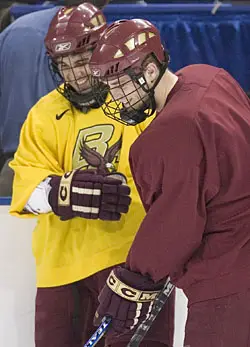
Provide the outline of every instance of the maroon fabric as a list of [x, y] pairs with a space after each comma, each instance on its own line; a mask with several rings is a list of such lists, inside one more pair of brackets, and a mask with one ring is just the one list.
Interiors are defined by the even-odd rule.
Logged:
[[168, 96], [164, 108], [133, 144], [130, 151], [131, 170], [141, 198], [147, 213], [137, 233], [129, 253], [126, 263], [132, 271], [149, 274], [156, 282], [169, 275], [174, 284], [183, 289], [190, 302], [197, 302], [233, 294], [241, 288], [250, 288], [250, 164], [250, 108], [249, 99], [239, 85], [225, 70], [206, 65], [192, 65], [182, 69], [177, 73], [179, 80]]
[[[104, 175], [98, 174], [93, 171], [88, 171], [78, 170], [76, 171], [67, 173], [63, 176], [68, 177], [73, 173], [73, 176], [70, 187], [68, 192], [67, 186], [60, 188], [61, 176], [53, 176], [50, 182], [52, 188], [49, 194], [49, 202], [53, 211], [56, 215], [60, 216], [62, 220], [67, 220], [77, 216], [88, 219], [115, 220], [119, 220], [122, 213], [127, 213], [131, 202], [130, 193], [130, 188], [119, 179], [115, 179], [108, 175]], [[98, 208], [99, 210], [96, 214], [96, 212], [73, 211], [72, 205], [87, 208]], [[67, 206], [59, 204], [59, 196], [65, 200], [68, 196], [70, 194], [70, 205]], [[88, 189], [94, 193], [74, 192], [74, 188]], [[101, 190], [101, 195], [95, 195], [93, 190]]]
[[[88, 278], [72, 284], [53, 288], [37, 288], [36, 305], [35, 330], [35, 335], [36, 347], [82, 347], [82, 344], [87, 341], [96, 328], [93, 325], [94, 314], [98, 306], [98, 295], [105, 283], [111, 269], [106, 269]], [[173, 295], [157, 318], [141, 346], [144, 347], [172, 347], [174, 316], [174, 297]], [[110, 347], [125, 347], [132, 335], [130, 334], [117, 339], [106, 338], [106, 344]], [[98, 347], [103, 347], [105, 340], [104, 338], [98, 343]]]
[[250, 347], [250, 290], [248, 290], [243, 292], [214, 300], [210, 300], [193, 304], [189, 306], [189, 312], [186, 327], [185, 346], [196, 347]]
[[[144, 320], [145, 320], [150, 308], [152, 305], [152, 301], [140, 303], [141, 307], [138, 308], [137, 302], [130, 301], [118, 295], [106, 284], [105, 284], [98, 298], [99, 304], [97, 311], [97, 315], [95, 318], [94, 323], [97, 327], [101, 322], [104, 316], [112, 316], [112, 326], [108, 333], [109, 336], [119, 336], [131, 332], [131, 328], [133, 325], [133, 331], [135, 331], [138, 325]], [[125, 284], [133, 288], [146, 291], [154, 291], [161, 290], [164, 283], [156, 284], [151, 280], [146, 277], [136, 273], [134, 273], [120, 266], [113, 269], [113, 272], [116, 277]], [[134, 321], [137, 317], [137, 325], [134, 325]]]
[[[52, 288], [38, 288], [37, 292], [36, 301], [35, 330], [35, 347], [82, 347], [82, 339], [86, 341], [93, 331], [91, 328], [91, 318], [93, 315], [93, 298], [90, 292], [86, 288], [82, 288], [81, 293], [81, 300], [77, 296], [77, 287], [75, 283], [74, 285], [68, 285]], [[80, 312], [85, 314], [80, 316], [77, 306], [80, 300]]]

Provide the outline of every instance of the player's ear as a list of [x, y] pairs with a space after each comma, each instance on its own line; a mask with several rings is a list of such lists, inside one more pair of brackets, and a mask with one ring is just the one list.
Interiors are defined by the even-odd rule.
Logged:
[[150, 87], [156, 80], [159, 74], [159, 71], [155, 63], [153, 62], [149, 62], [146, 66], [144, 70], [144, 75], [147, 82]]

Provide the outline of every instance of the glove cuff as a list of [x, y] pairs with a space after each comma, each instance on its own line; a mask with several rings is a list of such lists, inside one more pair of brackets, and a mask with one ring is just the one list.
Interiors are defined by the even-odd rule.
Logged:
[[107, 286], [115, 293], [121, 297], [127, 300], [135, 302], [141, 302], [141, 303], [154, 301], [157, 295], [159, 294], [160, 290], [153, 291], [139, 290], [132, 287], [126, 284], [120, 280], [119, 279], [115, 274], [113, 270], [112, 270], [106, 282]]
[[76, 171], [77, 170], [73, 170], [73, 171], [68, 172], [63, 175], [60, 181], [58, 196], [58, 205], [61, 207], [70, 207], [71, 205], [71, 200], [70, 202], [71, 194], [71, 186], [72, 180]]

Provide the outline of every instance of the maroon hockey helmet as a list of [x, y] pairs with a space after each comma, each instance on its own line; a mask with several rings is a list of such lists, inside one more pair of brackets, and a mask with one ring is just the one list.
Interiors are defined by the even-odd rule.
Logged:
[[[160, 34], [158, 30], [153, 24], [146, 20], [142, 19], [133, 19], [131, 20], [119, 20], [108, 26], [98, 42], [90, 62], [90, 66], [93, 76], [106, 83], [110, 80], [119, 78], [125, 74], [129, 75], [135, 83], [137, 89], [141, 88], [148, 93], [148, 99], [141, 102], [142, 107], [138, 110], [133, 105], [129, 105], [129, 111], [117, 100], [113, 98], [112, 102], [106, 103], [103, 108], [106, 115], [128, 125], [135, 125], [141, 122], [154, 113], [155, 109], [154, 89], [159, 82], [167, 67], [169, 62], [169, 57], [161, 43]], [[151, 55], [157, 64], [160, 72], [159, 77], [152, 88], [148, 87], [143, 73], [144, 63]]]
[[101, 10], [100, 10], [90, 3], [84, 3], [76, 7], [65, 7], [61, 8], [52, 20], [47, 34], [45, 40], [45, 45], [48, 53], [51, 57], [53, 59], [59, 56], [70, 54], [79, 53], [93, 49], [107, 25], [106, 20]]
[[151, 54], [155, 56], [160, 63], [165, 62], [165, 52], [161, 42], [159, 31], [157, 29], [153, 24], [146, 20], [140, 19], [133, 19], [131, 20], [119, 20], [107, 27], [102, 37], [98, 42], [97, 48], [92, 57], [91, 62], [91, 68], [95, 75], [102, 77], [108, 77], [117, 76], [117, 74], [122, 74], [129, 67], [141, 67], [145, 58]]
[[[60, 9], [52, 20], [45, 39], [45, 45], [48, 53], [51, 73], [57, 89], [59, 93], [63, 95], [73, 105], [84, 113], [88, 112], [90, 108], [97, 108], [101, 106], [100, 102], [101, 98], [96, 99], [95, 94], [91, 88], [80, 86], [80, 79], [83, 77], [90, 81], [92, 78], [91, 73], [87, 67], [86, 58], [84, 54], [92, 53], [101, 35], [107, 26], [105, 18], [101, 10], [89, 3], [83, 3], [76, 7], [64, 7]], [[73, 56], [77, 54], [81, 56], [80, 61], [82, 60], [82, 66], [78, 65], [78, 69], [81, 69], [81, 74], [77, 76], [75, 68], [73, 64]], [[102, 96], [102, 103], [107, 95], [108, 89], [106, 85], [103, 84], [99, 86], [99, 92]], [[63, 69], [61, 67], [65, 59], [70, 61], [70, 65]]]

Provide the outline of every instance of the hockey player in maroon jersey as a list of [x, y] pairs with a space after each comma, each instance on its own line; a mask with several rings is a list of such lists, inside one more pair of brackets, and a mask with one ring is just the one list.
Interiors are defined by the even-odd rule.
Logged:
[[247, 96], [235, 80], [223, 69], [205, 65], [193, 65], [185, 67], [175, 74], [168, 69], [169, 58], [162, 45], [158, 30], [147, 20], [134, 19], [115, 22], [105, 30], [91, 59], [92, 73], [109, 86], [112, 98], [102, 106], [106, 115], [126, 124], [135, 126], [156, 111], [157, 116], [133, 144], [130, 153], [130, 165], [141, 198], [147, 213], [138, 231], [127, 258], [125, 266], [114, 269], [100, 295], [96, 323], [104, 315], [113, 316], [113, 329], [110, 333], [121, 333], [138, 326], [150, 311], [155, 297], [151, 292], [151, 301], [139, 300], [146, 297], [145, 291], [160, 290], [167, 277], [178, 287], [183, 289], [188, 298], [189, 303], [184, 345], [192, 347], [250, 347], [250, 313], [250, 108]]

